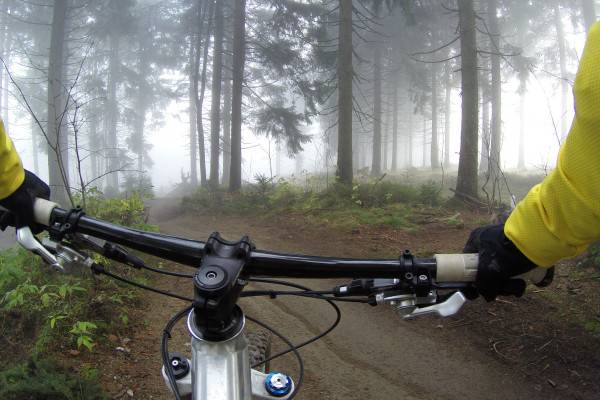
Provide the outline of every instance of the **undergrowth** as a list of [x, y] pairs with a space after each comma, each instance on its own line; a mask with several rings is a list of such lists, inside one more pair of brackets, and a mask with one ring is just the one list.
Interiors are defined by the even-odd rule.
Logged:
[[588, 258], [591, 264], [595, 267], [599, 274], [600, 272], [600, 242], [599, 242], [590, 246], [588, 250]]
[[[44, 371], [37, 379], [48, 378], [47, 387], [54, 387], [49, 382], [55, 379], [60, 381], [59, 376], [52, 376], [53, 369], [45, 369], [45, 359], [54, 357], [65, 350], [78, 351], [93, 351], [96, 345], [108, 335], [126, 330], [129, 323], [128, 308], [137, 301], [137, 292], [131, 288], [107, 279], [97, 279], [88, 271], [78, 271], [73, 274], [63, 274], [55, 272], [30, 253], [16, 247], [0, 252], [0, 321], [0, 358], [9, 358], [15, 362], [21, 361], [10, 349], [18, 346], [22, 357], [29, 354], [40, 360], [42, 368], [33, 370], [29, 367], [4, 365], [0, 369], [8, 367], [0, 376], [0, 388], [5, 389], [1, 379], [14, 376], [13, 372]], [[148, 224], [143, 198], [136, 194], [120, 199], [105, 199], [98, 191], [88, 197], [85, 211], [91, 216], [119, 224], [147, 230], [157, 230], [154, 226]], [[94, 399], [102, 397], [70, 397], [61, 393], [35, 396], [37, 386], [28, 384], [27, 377], [23, 375], [17, 381], [32, 388], [31, 396], [21, 398], [84, 398]], [[127, 268], [119, 269], [119, 274], [128, 276]], [[0, 389], [0, 399], [11, 398], [6, 396]], [[101, 260], [106, 265], [108, 260]]]
[[251, 213], [263, 213], [298, 212], [335, 226], [354, 228], [361, 225], [386, 225], [395, 228], [408, 228], [413, 227], [409, 219], [412, 208], [419, 206], [436, 207], [442, 204], [441, 189], [435, 182], [428, 182], [418, 185], [411, 185], [385, 181], [360, 182], [352, 185], [333, 184], [322, 190], [305, 189], [281, 178], [275, 182], [262, 176], [256, 176], [256, 183], [246, 186], [238, 193], [229, 193], [223, 190], [210, 191], [205, 188], [199, 188], [191, 195], [183, 199], [183, 210], [195, 212]]
[[47, 400], [103, 400], [108, 398], [102, 394], [101, 388], [94, 381], [73, 374], [63, 369], [55, 363], [46, 360], [40, 361], [33, 358], [25, 362], [20, 363], [0, 372], [0, 398], [4, 400], [42, 399]]
[[[104, 194], [96, 189], [93, 189], [87, 194], [85, 210], [86, 214], [95, 218], [130, 227], [150, 231], [157, 231], [157, 227], [148, 223], [148, 214], [144, 202], [148, 198], [138, 192], [134, 192], [124, 197], [110, 198], [103, 195]], [[76, 201], [81, 200], [76, 197]]]

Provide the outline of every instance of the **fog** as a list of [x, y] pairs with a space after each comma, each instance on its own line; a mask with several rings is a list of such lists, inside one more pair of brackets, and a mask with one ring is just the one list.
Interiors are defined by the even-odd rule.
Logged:
[[[574, 114], [572, 87], [592, 16], [583, 12], [582, 1], [465, 0], [400, 2], [371, 0], [339, 1], [236, 0], [102, 1], [59, 0], [30, 2], [7, 0], [0, 5], [0, 52], [5, 66], [0, 78], [0, 106], [4, 123], [27, 168], [37, 173], [54, 187], [56, 199], [66, 203], [72, 195], [97, 188], [112, 196], [152, 185], [155, 194], [165, 195], [182, 186], [188, 192], [201, 185], [236, 191], [235, 170], [241, 171], [240, 183], [254, 182], [255, 177], [304, 179], [311, 174], [325, 175], [332, 180], [368, 176], [401, 179], [415, 169], [438, 170], [455, 175], [461, 159], [461, 143], [470, 128], [478, 137], [476, 174], [497, 173], [489, 161], [497, 163], [502, 171], [544, 175], [552, 168]], [[476, 74], [466, 72], [461, 46], [468, 33], [459, 22], [459, 12], [474, 11]], [[467, 95], [477, 99], [476, 128], [463, 126]], [[343, 43], [351, 45], [351, 81], [343, 81]], [[351, 35], [343, 38], [344, 10], [350, 7]], [[476, 92], [465, 94], [460, 87], [466, 78], [479, 84]], [[241, 131], [241, 160], [236, 160], [235, 130]], [[350, 112], [338, 100], [351, 90]], [[204, 169], [198, 139], [202, 135], [204, 146]], [[352, 141], [349, 155], [342, 145], [343, 141]], [[242, 106], [235, 107], [236, 91]]]

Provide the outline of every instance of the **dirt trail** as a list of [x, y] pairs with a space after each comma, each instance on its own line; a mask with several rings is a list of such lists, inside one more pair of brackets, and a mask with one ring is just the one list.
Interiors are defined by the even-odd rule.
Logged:
[[[478, 341], [468, 337], [468, 328], [451, 330], [453, 326], [461, 326], [461, 320], [424, 319], [417, 321], [401, 321], [390, 309], [358, 304], [341, 304], [342, 321], [339, 327], [327, 337], [301, 350], [305, 363], [305, 381], [299, 399], [434, 399], [461, 400], [548, 399], [583, 398], [528, 377], [485, 345], [486, 338]], [[205, 240], [211, 232], [218, 230], [227, 238], [234, 239], [248, 233], [258, 247], [278, 251], [300, 252], [319, 255], [373, 257], [390, 250], [385, 246], [397, 246], [398, 237], [386, 244], [382, 238], [362, 234], [353, 240], [353, 235], [333, 235], [317, 227], [301, 226], [283, 221], [216, 216], [177, 216], [175, 201], [157, 200], [151, 204], [151, 221], [160, 225], [161, 232], [191, 238]], [[114, 386], [116, 392], [131, 388], [137, 398], [170, 399], [159, 375], [159, 335], [169, 317], [184, 306], [181, 302], [151, 295], [144, 318], [144, 329], [133, 339], [131, 355], [125, 356], [130, 368], [129, 373], [115, 379]], [[327, 326], [334, 316], [326, 303], [305, 299], [261, 299], [241, 302], [246, 313], [271, 324], [297, 342], [318, 332]], [[404, 235], [401, 242], [414, 249], [425, 248], [429, 251], [448, 249], [448, 232], [422, 234]], [[169, 349], [185, 352], [189, 350], [187, 334], [181, 325]], [[295, 374], [295, 360], [291, 357], [284, 357], [272, 363], [272, 368]], [[167, 279], [159, 281], [163, 288], [174, 290], [192, 286], [188, 281]], [[298, 281], [317, 289], [330, 289], [337, 282], [327, 281]], [[454, 241], [462, 242], [467, 230], [455, 233]], [[481, 303], [476, 302], [466, 307], [480, 307]]]

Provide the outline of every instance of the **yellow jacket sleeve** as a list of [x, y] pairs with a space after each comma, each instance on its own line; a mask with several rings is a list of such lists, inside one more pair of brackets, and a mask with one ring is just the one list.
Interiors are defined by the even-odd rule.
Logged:
[[531, 260], [542, 267], [549, 267], [559, 260], [579, 255], [593, 242], [600, 240], [600, 22], [591, 28], [586, 44], [574, 85], [575, 117], [568, 136], [559, 153], [556, 168], [519, 203], [507, 221], [504, 234]]
[[24, 179], [24, 170], [18, 155], [11, 140], [6, 133], [3, 122], [0, 119], [0, 199], [4, 199], [13, 193], [16, 189], [20, 187]]

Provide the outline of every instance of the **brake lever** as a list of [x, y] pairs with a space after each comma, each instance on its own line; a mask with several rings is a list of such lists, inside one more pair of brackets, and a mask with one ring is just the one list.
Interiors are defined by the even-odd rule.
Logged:
[[16, 239], [19, 244], [24, 248], [29, 251], [41, 257], [45, 263], [49, 265], [57, 271], [64, 272], [64, 268], [62, 267], [58, 261], [59, 260], [39, 242], [29, 227], [21, 227], [16, 230]]
[[55, 252], [57, 260], [65, 272], [74, 273], [79, 271], [79, 267], [83, 266], [84, 267], [91, 268], [94, 263], [93, 259], [85, 254], [83, 254], [76, 250], [61, 243], [53, 241], [47, 238], [43, 238], [43, 244], [45, 248], [50, 249]]
[[435, 314], [441, 317], [447, 317], [456, 314], [462, 307], [467, 301], [465, 297], [462, 293], [457, 291], [444, 301], [430, 306], [422, 307], [418, 307], [414, 309], [411, 313], [403, 316], [404, 319], [410, 319], [429, 314]]

